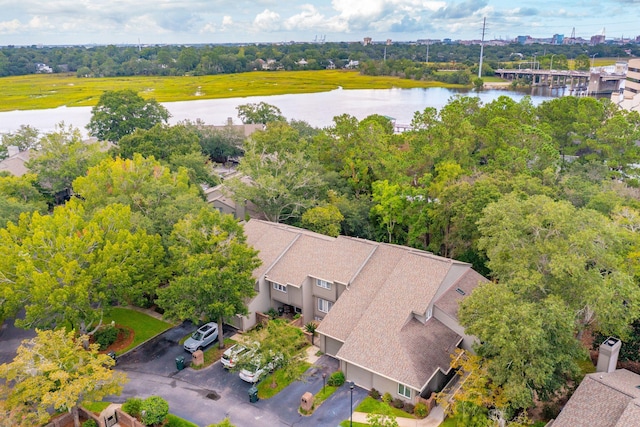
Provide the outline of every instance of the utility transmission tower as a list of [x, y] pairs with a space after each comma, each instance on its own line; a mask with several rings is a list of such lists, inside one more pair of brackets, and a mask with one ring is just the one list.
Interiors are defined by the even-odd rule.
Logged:
[[483, 58], [483, 53], [484, 41], [486, 26], [486, 18], [487, 17], [483, 18], [483, 22], [482, 37], [480, 47], [481, 45], [480, 57], [478, 74], [478, 78], [481, 78], [482, 74]]

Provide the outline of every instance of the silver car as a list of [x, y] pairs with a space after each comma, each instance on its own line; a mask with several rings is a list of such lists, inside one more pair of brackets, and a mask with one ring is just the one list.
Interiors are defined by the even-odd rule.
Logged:
[[185, 341], [184, 345], [184, 349], [189, 352], [192, 353], [197, 350], [201, 350], [208, 345], [215, 341], [218, 337], [218, 324], [214, 322], [210, 322], [200, 327], [198, 330], [197, 330]]

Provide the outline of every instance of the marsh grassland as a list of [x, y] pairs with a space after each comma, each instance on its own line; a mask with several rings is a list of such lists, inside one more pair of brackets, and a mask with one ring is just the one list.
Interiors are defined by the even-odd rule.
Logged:
[[160, 102], [183, 101], [193, 100], [322, 92], [333, 90], [339, 87], [346, 89], [371, 89], [449, 87], [460, 87], [456, 85], [445, 85], [439, 82], [418, 81], [386, 76], [365, 76], [356, 71], [332, 70], [298, 71], [256, 72], [207, 76], [173, 76], [169, 77], [147, 76], [101, 78], [79, 78], [74, 74], [40, 74], [0, 78], [0, 111], [24, 110], [95, 105], [103, 92], [109, 90], [132, 89], [146, 98], [154, 98]]

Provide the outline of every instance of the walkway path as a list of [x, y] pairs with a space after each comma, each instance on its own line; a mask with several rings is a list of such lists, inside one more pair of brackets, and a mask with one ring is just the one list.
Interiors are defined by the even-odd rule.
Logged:
[[[444, 414], [442, 408], [438, 406], [433, 408], [428, 417], [422, 419], [418, 419], [395, 417], [399, 427], [437, 427], [444, 421]], [[365, 424], [367, 424], [367, 413], [357, 412], [353, 412], [353, 421]]]

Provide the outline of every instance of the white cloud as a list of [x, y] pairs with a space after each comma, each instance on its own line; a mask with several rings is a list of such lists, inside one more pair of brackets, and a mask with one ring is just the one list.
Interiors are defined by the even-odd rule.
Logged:
[[272, 31], [276, 31], [280, 29], [280, 25], [281, 19], [279, 14], [268, 9], [266, 9], [255, 17], [254, 22], [255, 30], [268, 32]]
[[0, 34], [5, 33], [12, 33], [16, 32], [20, 29], [22, 25], [20, 21], [16, 19], [12, 19], [14, 20], [0, 22]]
[[301, 6], [300, 5], [301, 12], [286, 19], [283, 25], [285, 29], [292, 31], [298, 30], [303, 31], [338, 32], [348, 31], [348, 22], [340, 17], [332, 17], [328, 18], [323, 15], [312, 4], [306, 4]]

